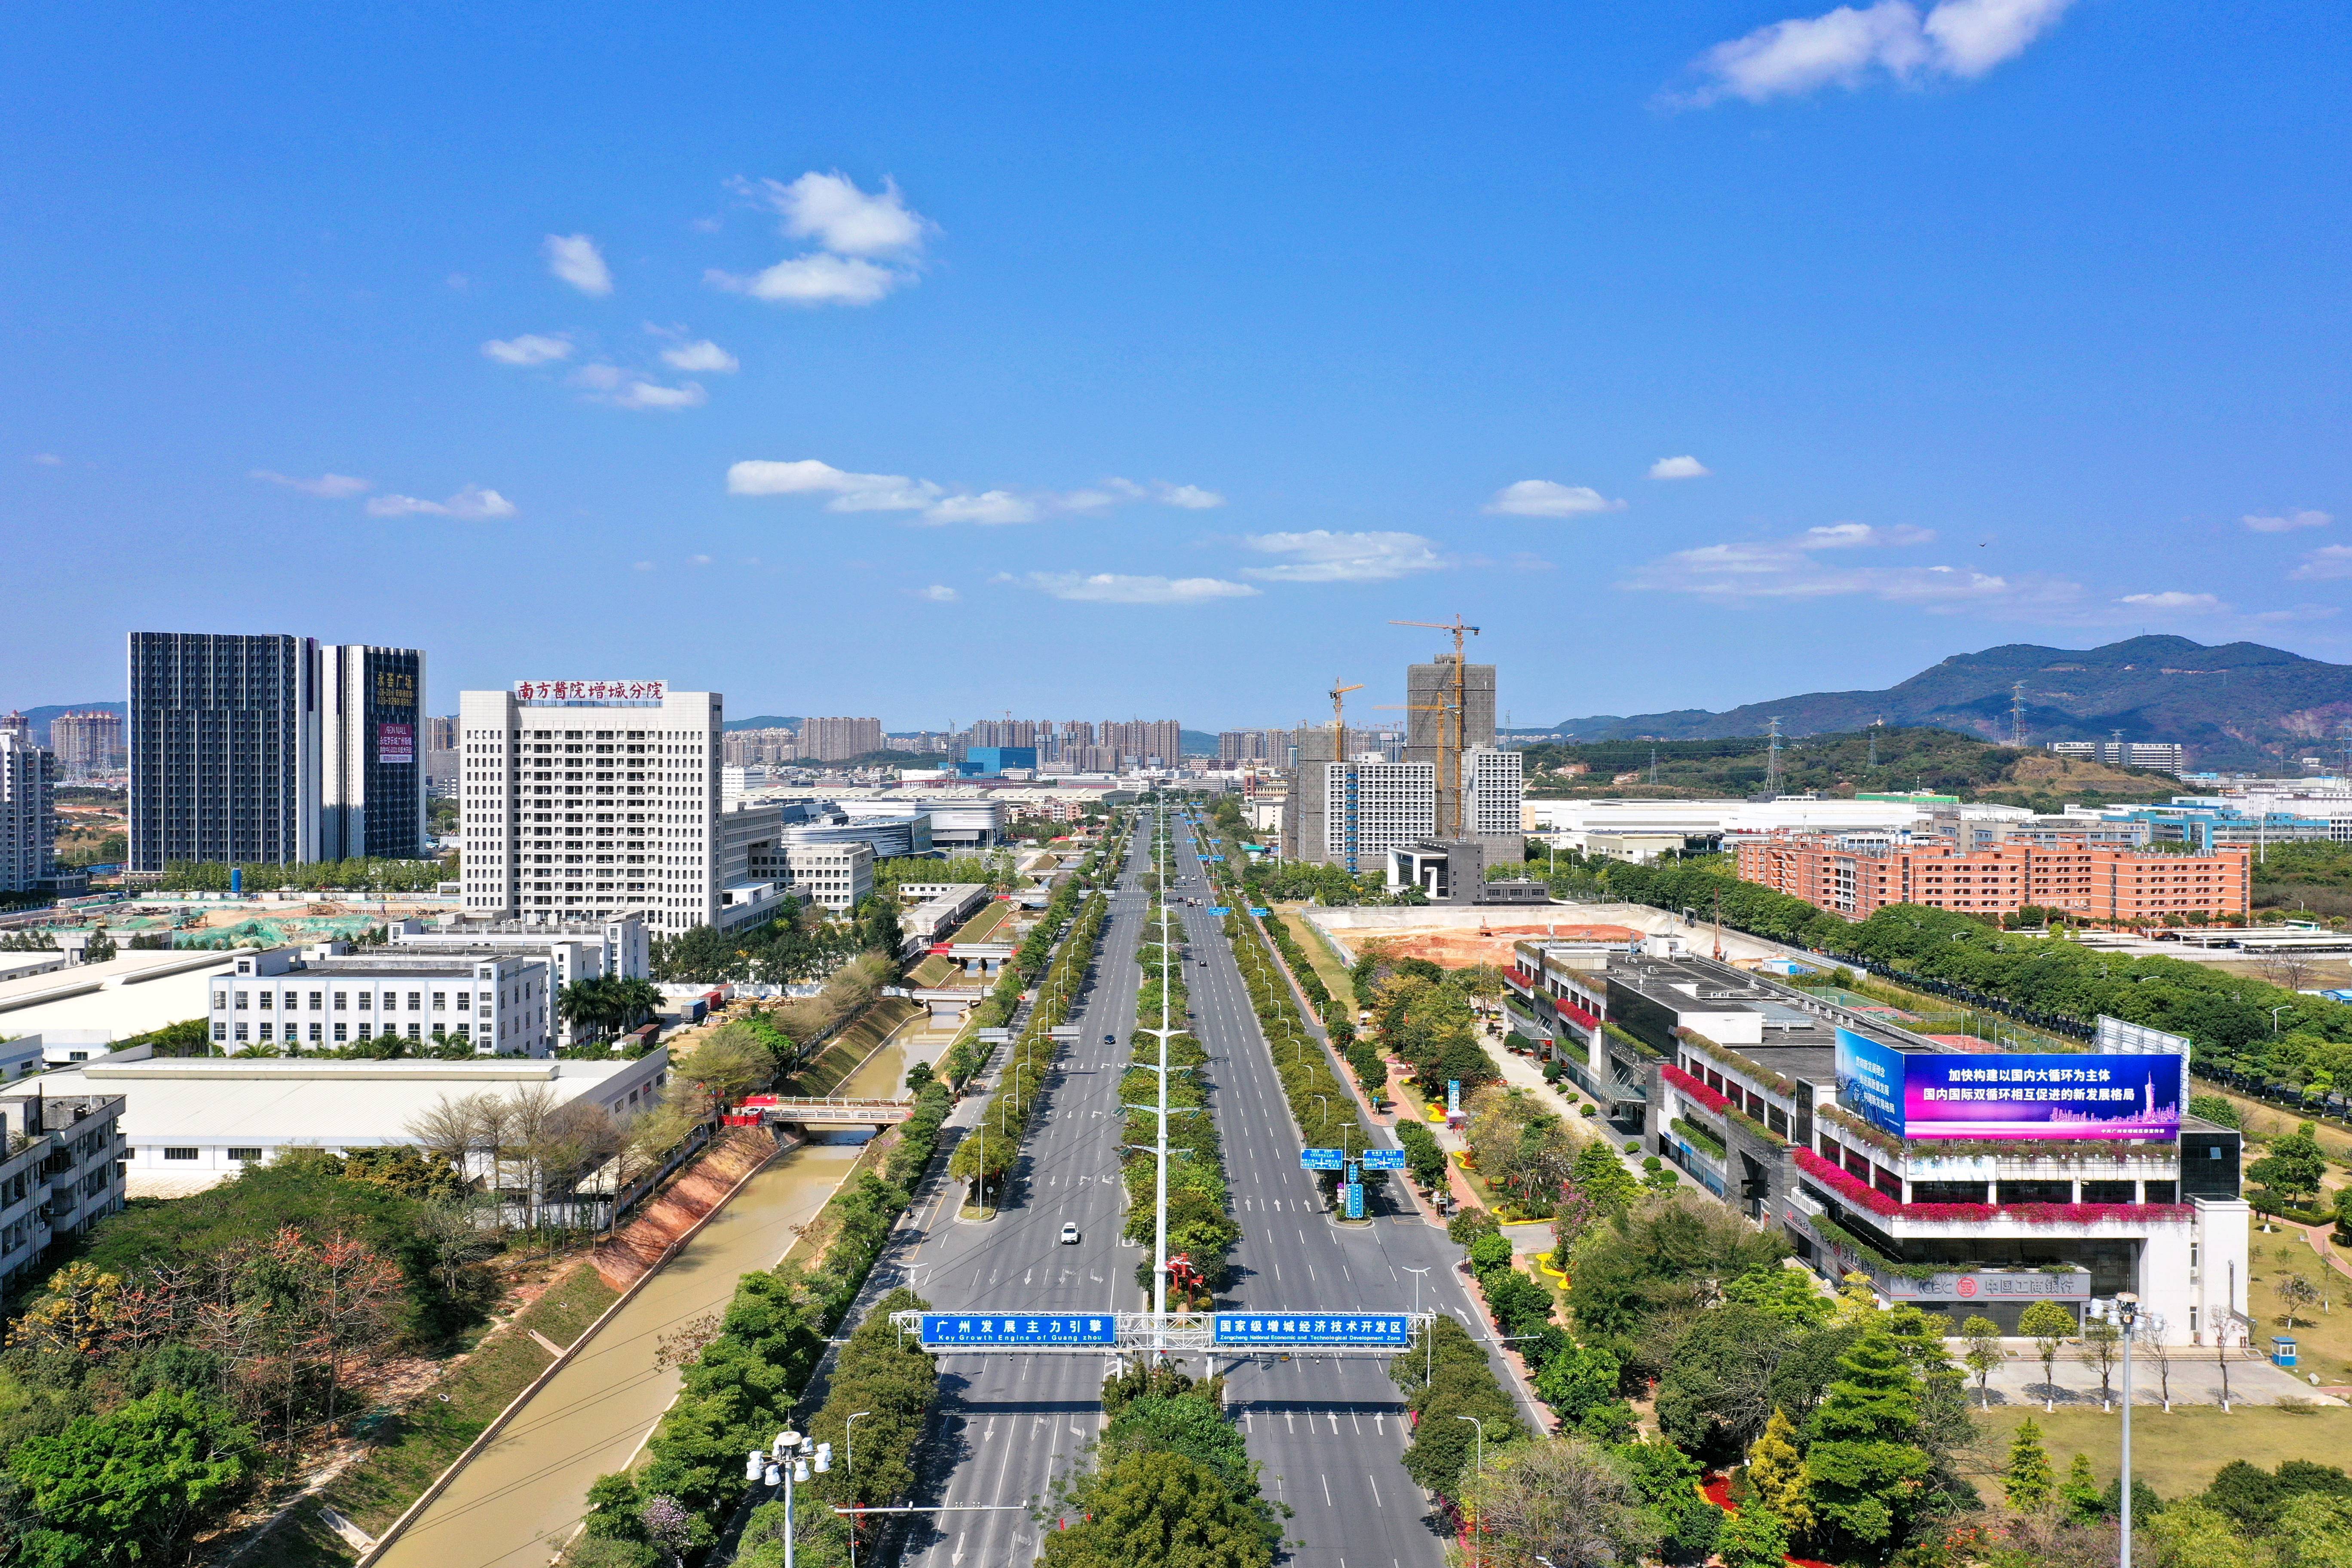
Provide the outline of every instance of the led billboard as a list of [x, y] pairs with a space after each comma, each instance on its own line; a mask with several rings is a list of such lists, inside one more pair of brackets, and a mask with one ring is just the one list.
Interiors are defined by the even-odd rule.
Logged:
[[2169, 1054], [1903, 1053], [1845, 1029], [1838, 1031], [1836, 1067], [1839, 1103], [1886, 1131], [1911, 1139], [2020, 1140], [2042, 1139], [2171, 1139], [2179, 1137], [2182, 1084], [2182, 1058]]

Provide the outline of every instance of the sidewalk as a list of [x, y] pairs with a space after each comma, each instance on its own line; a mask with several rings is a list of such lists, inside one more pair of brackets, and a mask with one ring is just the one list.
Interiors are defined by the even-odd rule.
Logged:
[[[1991, 1404], [2037, 1407], [2050, 1402], [2063, 1409], [2100, 1405], [2099, 1379], [2096, 1371], [2080, 1363], [2074, 1344], [2063, 1346], [2050, 1386], [2042, 1383], [2042, 1367], [2032, 1340], [2009, 1339], [2002, 1342], [2010, 1358], [1989, 1379]], [[2227, 1360], [2227, 1379], [2232, 1405], [2274, 1405], [2288, 1398], [2332, 1407], [2346, 1403], [2268, 1361], [2231, 1350]], [[2172, 1405], [2220, 1405], [2222, 1376], [2210, 1346], [2173, 1346], [2167, 1348]], [[2145, 1350], [2134, 1352], [2133, 1402], [2136, 1407], [2161, 1405], [2163, 1382], [2153, 1357]], [[1972, 1406], [1981, 1403], [1974, 1373], [1967, 1375], [1967, 1395]], [[2112, 1399], [2120, 1401], [2121, 1369], [2119, 1361], [2110, 1379]]]

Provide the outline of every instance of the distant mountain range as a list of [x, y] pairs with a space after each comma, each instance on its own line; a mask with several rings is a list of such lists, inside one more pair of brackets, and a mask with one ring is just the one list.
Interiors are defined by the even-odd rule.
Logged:
[[729, 731], [747, 730], [784, 728], [797, 730], [803, 721], [802, 716], [782, 716], [762, 715], [754, 717], [725, 721], [722, 724], [722, 731]]
[[2127, 741], [2176, 742], [2190, 748], [2192, 767], [2272, 765], [2314, 754], [2341, 760], [2344, 725], [2352, 721], [2352, 666], [2331, 664], [2247, 641], [2210, 647], [2179, 637], [2147, 635], [2082, 651], [2016, 643], [1957, 656], [1885, 690], [1811, 692], [1716, 712], [1696, 709], [1629, 716], [1598, 715], [1564, 721], [1552, 732], [1580, 741], [1644, 738], [1711, 739], [1761, 733], [1775, 716], [1791, 735], [1858, 731], [1875, 723], [1937, 726], [1999, 742], [2009, 739], [2013, 684], [2022, 682], [2027, 743], [2062, 740], [2103, 741], [2119, 729]]

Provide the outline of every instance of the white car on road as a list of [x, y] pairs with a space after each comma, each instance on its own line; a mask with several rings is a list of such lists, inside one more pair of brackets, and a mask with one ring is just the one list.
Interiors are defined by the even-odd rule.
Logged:
[[1059, 1245], [1075, 1245], [1080, 1241], [1080, 1230], [1075, 1223], [1065, 1223], [1061, 1227], [1059, 1234]]

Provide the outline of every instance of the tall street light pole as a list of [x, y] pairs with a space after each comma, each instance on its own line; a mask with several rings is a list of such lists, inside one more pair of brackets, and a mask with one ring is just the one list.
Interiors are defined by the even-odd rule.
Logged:
[[[1476, 1457], [1474, 1462], [1474, 1480], [1483, 1474], [1483, 1422], [1478, 1418], [1467, 1415], [1457, 1415], [1454, 1419], [1471, 1422], [1476, 1431]], [[1475, 1568], [1480, 1560], [1482, 1524], [1480, 1510], [1474, 1506], [1473, 1513], [1474, 1531], [1472, 1564]]]
[[2119, 1568], [2132, 1568], [2132, 1511], [2131, 1432], [2132, 1411], [2132, 1345], [2138, 1312], [2138, 1299], [2135, 1292], [2119, 1292], [2116, 1301], [2123, 1331], [2122, 1409], [2119, 1495], [2120, 1547]]
[[[857, 1502], [855, 1479], [854, 1451], [854, 1424], [856, 1419], [870, 1415], [871, 1411], [859, 1411], [849, 1415], [845, 1424], [845, 1445], [848, 1476], [853, 1505]], [[850, 1521], [849, 1568], [856, 1568], [856, 1535], [860, 1520], [854, 1518]]]

